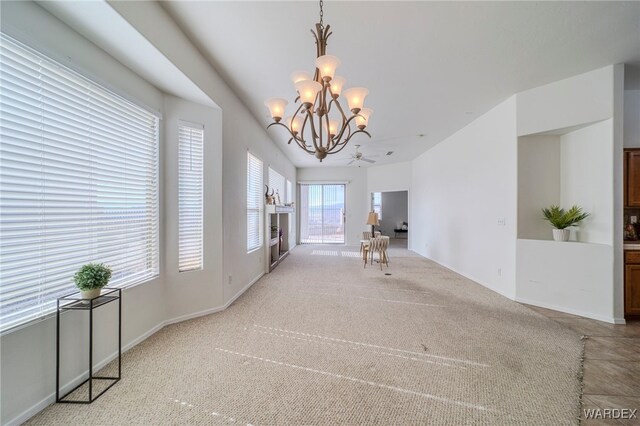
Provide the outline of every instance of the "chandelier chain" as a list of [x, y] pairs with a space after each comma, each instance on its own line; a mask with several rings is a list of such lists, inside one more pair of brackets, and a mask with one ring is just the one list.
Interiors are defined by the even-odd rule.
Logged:
[[324, 28], [323, 21], [323, 0], [321, 0], [319, 1], [320, 11], [320, 24], [321, 28]]

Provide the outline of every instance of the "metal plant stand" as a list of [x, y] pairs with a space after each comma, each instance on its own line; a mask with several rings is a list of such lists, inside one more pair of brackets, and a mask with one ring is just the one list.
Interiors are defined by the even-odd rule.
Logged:
[[[121, 379], [121, 355], [122, 331], [121, 320], [122, 316], [121, 293], [121, 289], [117, 288], [108, 288], [104, 287], [100, 296], [89, 300], [81, 299], [79, 292], [75, 292], [57, 299], [56, 338], [56, 402], [63, 403], [90, 404], [103, 394]], [[87, 311], [89, 315], [89, 377], [64, 395], [60, 397], [60, 316], [63, 311]], [[116, 377], [96, 376], [93, 375], [93, 317], [94, 309], [110, 303], [118, 300], [118, 373]], [[64, 399], [86, 383], [88, 383], [88, 399], [84, 400], [72, 400]], [[113, 382], [95, 396], [93, 390], [93, 380], [109, 380]]]

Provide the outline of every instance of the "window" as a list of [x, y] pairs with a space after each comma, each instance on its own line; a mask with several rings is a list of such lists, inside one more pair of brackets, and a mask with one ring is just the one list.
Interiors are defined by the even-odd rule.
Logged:
[[[274, 197], [278, 194], [280, 198], [279, 204], [283, 204], [286, 198], [285, 189], [285, 178], [280, 174], [276, 171], [269, 167], [268, 172], [269, 172], [268, 176], [269, 182], [269, 189], [274, 191]], [[275, 202], [278, 203], [278, 201]]]
[[180, 122], [179, 127], [179, 151], [178, 155], [179, 173], [178, 181], [179, 185], [178, 197], [179, 213], [179, 271], [183, 272], [203, 269], [203, 161], [204, 129], [202, 125]]
[[247, 251], [249, 252], [261, 247], [263, 242], [263, 234], [262, 230], [263, 224], [263, 210], [264, 200], [262, 191], [263, 187], [263, 164], [261, 160], [249, 153], [247, 155]]
[[290, 203], [293, 202], [293, 196], [292, 185], [291, 181], [287, 180], [286, 183], [286, 203]]
[[74, 291], [73, 274], [84, 264], [91, 262], [105, 263], [114, 269], [110, 286], [122, 287], [149, 280], [158, 275], [158, 137], [159, 119], [154, 115], [6, 36], [0, 34], [0, 217], [0, 327], [3, 331], [55, 311], [56, 298]]
[[345, 243], [345, 208], [346, 184], [299, 184], [300, 204], [300, 243], [307, 244]]
[[378, 214], [378, 220], [382, 220], [381, 198], [381, 193], [379, 192], [375, 192], [373, 193], [372, 194], [372, 210]]

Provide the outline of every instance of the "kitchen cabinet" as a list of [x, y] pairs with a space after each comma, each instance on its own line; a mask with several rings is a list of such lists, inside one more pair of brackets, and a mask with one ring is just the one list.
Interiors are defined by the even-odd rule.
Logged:
[[640, 149], [627, 149], [624, 153], [624, 175], [625, 177], [624, 182], [625, 186], [624, 191], [624, 204], [628, 207], [640, 207]]
[[640, 315], [640, 250], [634, 251], [625, 251], [625, 315]]

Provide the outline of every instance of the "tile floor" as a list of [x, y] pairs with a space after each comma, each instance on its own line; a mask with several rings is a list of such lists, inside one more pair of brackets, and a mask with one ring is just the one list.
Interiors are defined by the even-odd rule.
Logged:
[[[579, 334], [587, 336], [585, 346], [583, 403], [583, 417], [581, 421], [581, 425], [640, 425], [640, 321], [628, 321], [626, 325], [615, 325], [533, 306], [528, 307], [574, 330]], [[617, 408], [638, 409], [637, 418], [624, 420], [592, 420], [584, 419], [584, 409], [595, 409]]]

